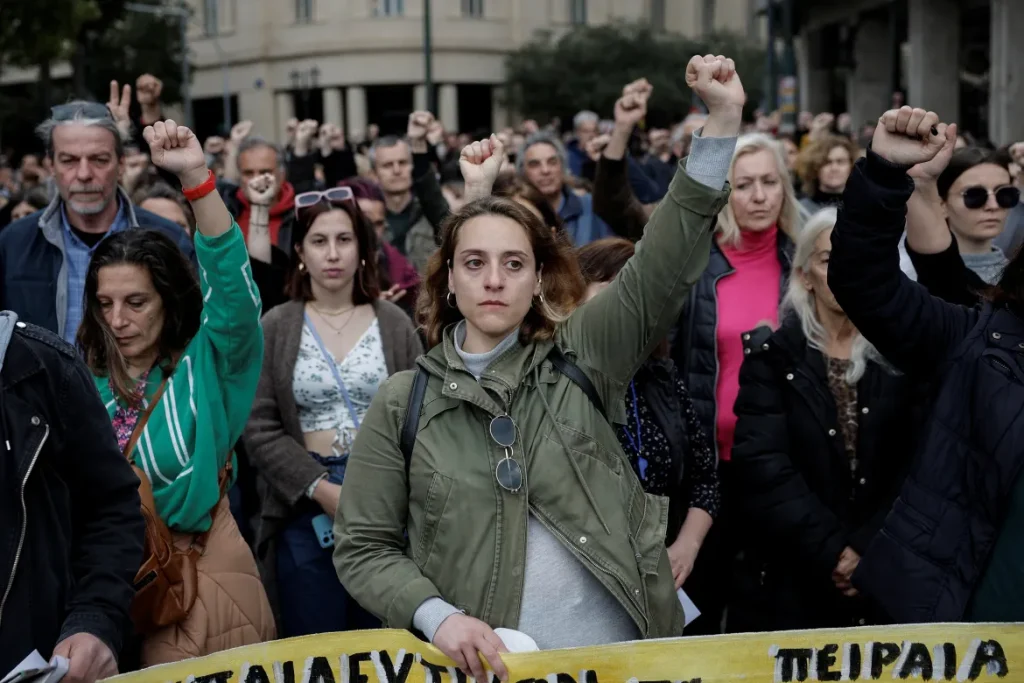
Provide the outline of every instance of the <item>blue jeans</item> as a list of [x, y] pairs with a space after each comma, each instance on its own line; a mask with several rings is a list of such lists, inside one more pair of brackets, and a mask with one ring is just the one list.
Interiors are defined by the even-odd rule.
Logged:
[[[332, 561], [333, 548], [322, 548], [314, 532], [311, 520], [324, 512], [314, 502], [305, 500], [296, 508], [296, 514], [278, 537], [277, 552], [277, 586], [281, 615], [281, 638], [342, 631], [380, 628], [380, 622], [367, 612], [351, 597], [340, 583]], [[329, 481], [340, 485], [343, 480], [348, 457], [325, 457], [311, 453], [314, 458], [329, 469]]]

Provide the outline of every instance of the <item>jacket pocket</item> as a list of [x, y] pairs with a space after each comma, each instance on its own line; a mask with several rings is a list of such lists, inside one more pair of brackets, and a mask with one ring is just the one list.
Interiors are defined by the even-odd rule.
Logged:
[[546, 438], [554, 446], [560, 449], [564, 447], [569, 449], [568, 456], [574, 458], [578, 462], [582, 459], [584, 463], [591, 462], [599, 464], [616, 476], [620, 476], [624, 465], [622, 456], [606, 448], [595, 439], [574, 427], [556, 418], [554, 427], [547, 433]]
[[682, 636], [683, 622], [682, 608], [676, 596], [672, 571], [665, 544], [669, 502], [667, 498], [644, 493], [646, 506], [644, 516], [635, 535], [630, 540], [635, 556], [643, 593], [643, 610], [648, 622], [647, 638]]
[[423, 505], [422, 519], [414, 560], [422, 569], [428, 562], [438, 536], [454, 483], [452, 479], [435, 472], [432, 476]]

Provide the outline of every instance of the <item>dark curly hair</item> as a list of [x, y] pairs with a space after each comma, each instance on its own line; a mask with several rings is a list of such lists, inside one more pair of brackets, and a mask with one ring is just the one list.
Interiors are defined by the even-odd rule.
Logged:
[[160, 336], [158, 361], [170, 373], [177, 358], [199, 330], [203, 305], [203, 299], [198, 278], [191, 264], [176, 244], [162, 233], [154, 230], [126, 230], [112, 235], [99, 243], [91, 259], [85, 281], [82, 322], [75, 339], [88, 366], [94, 375], [107, 376], [116, 395], [131, 406], [137, 403], [127, 363], [105, 318], [97, 295], [99, 271], [106, 266], [131, 265], [143, 268], [150, 274], [154, 288], [161, 299], [164, 311], [164, 325]]

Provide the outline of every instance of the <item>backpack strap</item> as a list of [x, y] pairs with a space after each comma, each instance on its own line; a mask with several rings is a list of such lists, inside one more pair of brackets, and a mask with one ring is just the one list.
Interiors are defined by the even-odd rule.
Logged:
[[421, 412], [428, 380], [428, 373], [423, 367], [417, 366], [416, 372], [410, 392], [405, 419], [400, 437], [400, 448], [404, 456], [406, 472], [408, 476], [412, 455], [417, 435]]
[[564, 355], [557, 346], [553, 346], [548, 356], [556, 370], [567, 377], [581, 389], [582, 389], [592, 403], [603, 416], [607, 417], [602, 401], [594, 385], [586, 374], [575, 364]]

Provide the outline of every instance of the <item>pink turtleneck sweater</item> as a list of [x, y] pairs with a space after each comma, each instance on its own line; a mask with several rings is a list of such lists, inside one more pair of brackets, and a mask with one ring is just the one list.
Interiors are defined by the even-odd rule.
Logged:
[[720, 279], [717, 284], [717, 327], [716, 331], [719, 368], [716, 391], [717, 413], [716, 434], [720, 460], [730, 460], [737, 418], [733, 410], [739, 387], [739, 373], [744, 357], [741, 335], [765, 323], [777, 326], [780, 291], [781, 267], [777, 254], [777, 228], [773, 226], [763, 232], [743, 231], [739, 248], [719, 244], [720, 248], [735, 272]]

